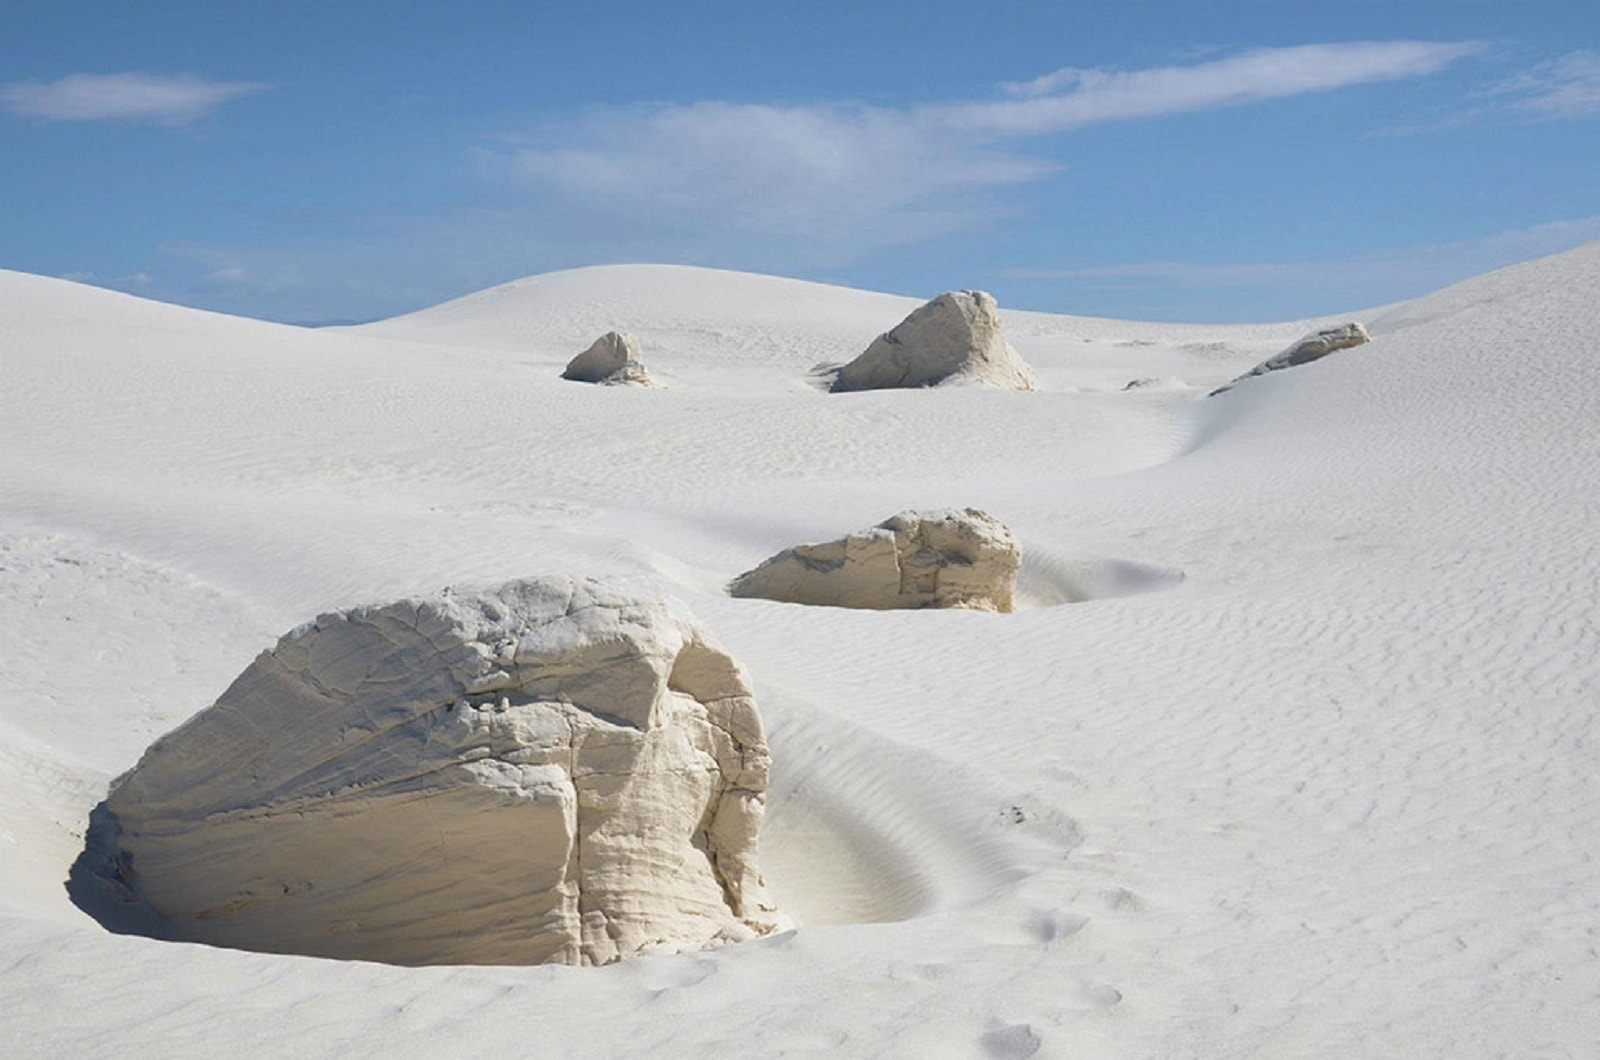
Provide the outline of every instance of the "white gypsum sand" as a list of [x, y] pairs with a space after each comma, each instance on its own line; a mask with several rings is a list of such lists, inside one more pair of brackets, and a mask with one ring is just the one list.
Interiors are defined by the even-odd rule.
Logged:
[[[1594, 1043], [1600, 789], [1592, 732], [1600, 666], [1597, 515], [1600, 486], [1600, 244], [1361, 315], [1372, 343], [1202, 397], [1312, 330], [1350, 317], [1235, 327], [1146, 324], [1002, 311], [1007, 334], [1035, 369], [1035, 392], [963, 388], [821, 394], [808, 368], [851, 358], [918, 301], [707, 269], [618, 267], [549, 274], [367, 328], [315, 332], [200, 313], [34, 276], [0, 272], [0, 1048], [7, 1055], [797, 1055], [1582, 1055]], [[63, 886], [92, 807], [153, 740], [211, 702], [278, 633], [313, 613], [438, 589], [542, 574], [643, 575], [681, 597], [751, 675], [774, 755], [761, 863], [776, 902], [801, 928], [745, 944], [594, 968], [381, 965], [235, 951], [108, 933], [71, 903]], [[1023, 546], [1016, 613], [842, 610], [727, 598], [725, 581], [793, 542], [824, 540], [898, 510], [971, 505], [1001, 518]], [[558, 378], [573, 352], [617, 325], [637, 335], [665, 389], [577, 386]]]

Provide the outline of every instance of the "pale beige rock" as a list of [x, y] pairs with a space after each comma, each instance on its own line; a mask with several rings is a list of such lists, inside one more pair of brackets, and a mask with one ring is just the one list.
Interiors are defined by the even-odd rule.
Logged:
[[862, 354], [838, 370], [830, 389], [835, 392], [893, 388], [920, 388], [948, 382], [965, 382], [1030, 391], [1034, 384], [1033, 372], [1006, 340], [995, 300], [982, 291], [947, 292], [918, 308], [891, 331], [878, 337]]
[[870, 529], [822, 544], [800, 545], [780, 553], [734, 579], [728, 590], [736, 597], [755, 597], [802, 604], [870, 609], [937, 608], [955, 607], [1011, 612], [1021, 551], [1009, 528], [982, 511], [973, 508], [900, 513]]
[[1360, 322], [1350, 322], [1339, 326], [1316, 331], [1303, 337], [1289, 347], [1212, 392], [1209, 396], [1214, 396], [1230, 389], [1246, 379], [1315, 361], [1331, 353], [1370, 342], [1370, 335]]
[[636, 338], [612, 330], [594, 341], [589, 348], [572, 359], [563, 372], [562, 377], [571, 380], [608, 385], [633, 384], [651, 386], [651, 381], [640, 358], [640, 347]]
[[618, 583], [540, 578], [474, 594], [451, 594], [329, 614], [293, 631], [255, 661], [214, 705], [153, 745], [107, 798], [112, 864], [124, 887], [167, 920], [178, 937], [237, 948], [413, 964], [603, 964], [643, 952], [767, 934], [785, 923], [765, 896], [756, 856], [770, 760], [756, 706], [744, 674], [679, 605]]

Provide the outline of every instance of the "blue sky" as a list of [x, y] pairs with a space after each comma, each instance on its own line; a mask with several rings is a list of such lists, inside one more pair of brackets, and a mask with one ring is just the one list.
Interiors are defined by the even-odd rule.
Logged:
[[1477, 272], [1600, 238], [1600, 5], [1591, 0], [1414, 2], [1012, 3], [723, 3], [265, 2], [257, 4], [6, 0], [0, 33], [0, 267], [79, 279], [156, 298], [280, 321], [323, 322], [390, 316], [524, 275], [594, 263], [669, 262], [746, 269], [916, 295], [979, 286], [1013, 307], [1148, 319], [1261, 320], [1334, 312], [1413, 296]]

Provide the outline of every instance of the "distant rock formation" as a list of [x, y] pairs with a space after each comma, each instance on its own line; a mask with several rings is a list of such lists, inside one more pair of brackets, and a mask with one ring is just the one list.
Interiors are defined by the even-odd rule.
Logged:
[[862, 354], [838, 370], [829, 389], [838, 392], [893, 388], [918, 388], [959, 381], [1030, 391], [1035, 383], [1031, 369], [1005, 339], [995, 299], [981, 291], [946, 292], [917, 309], [891, 331], [878, 337]]
[[245, 670], [216, 704], [152, 745], [97, 812], [100, 876], [165, 918], [176, 937], [235, 948], [407, 964], [605, 964], [646, 951], [768, 934], [784, 923], [765, 896], [757, 864], [757, 834], [764, 810], [769, 756], [751, 687], [738, 667], [679, 605], [618, 583], [552, 578], [509, 583], [489, 592], [437, 596], [328, 614], [289, 633]]
[[651, 381], [640, 358], [640, 345], [635, 337], [611, 330], [600, 337], [587, 349], [571, 360], [561, 375], [566, 379], [604, 385], [651, 385]]
[[1021, 551], [1009, 528], [982, 511], [973, 508], [900, 513], [870, 529], [822, 544], [799, 545], [780, 553], [733, 580], [728, 590], [735, 597], [755, 597], [802, 604], [868, 609], [941, 608], [955, 607], [1011, 612]]
[[1360, 322], [1350, 322], [1333, 328], [1323, 329], [1307, 335], [1280, 353], [1261, 363], [1208, 395], [1215, 396], [1230, 389], [1246, 379], [1271, 372], [1312, 362], [1336, 351], [1358, 346], [1369, 342], [1371, 337]]

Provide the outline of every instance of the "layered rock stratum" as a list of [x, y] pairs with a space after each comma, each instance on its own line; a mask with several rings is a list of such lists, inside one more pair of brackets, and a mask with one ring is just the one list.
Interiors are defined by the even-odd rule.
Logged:
[[770, 760], [752, 690], [741, 670], [680, 605], [626, 583], [554, 578], [331, 613], [290, 632], [246, 669], [214, 705], [158, 741], [112, 788], [89, 844], [102, 852], [102, 875], [165, 920], [176, 937], [230, 947], [407, 964], [604, 964], [657, 948], [691, 946], [773, 932], [785, 923], [765, 895], [756, 855]]
[[584, 351], [571, 360], [561, 375], [566, 379], [604, 385], [652, 385], [641, 358], [640, 345], [635, 337], [615, 331], [609, 331], [597, 339]]
[[1006, 340], [995, 299], [982, 291], [957, 291], [944, 293], [914, 311], [892, 330], [878, 337], [863, 353], [837, 371], [829, 388], [834, 392], [897, 388], [921, 388], [946, 383], [963, 382], [1023, 390], [1034, 389], [1033, 371]]
[[962, 608], [1011, 612], [1021, 557], [1017, 540], [1006, 526], [981, 510], [969, 508], [898, 513], [876, 526], [836, 540], [788, 548], [734, 579], [728, 589], [733, 596], [762, 598], [784, 602], [865, 609]]

